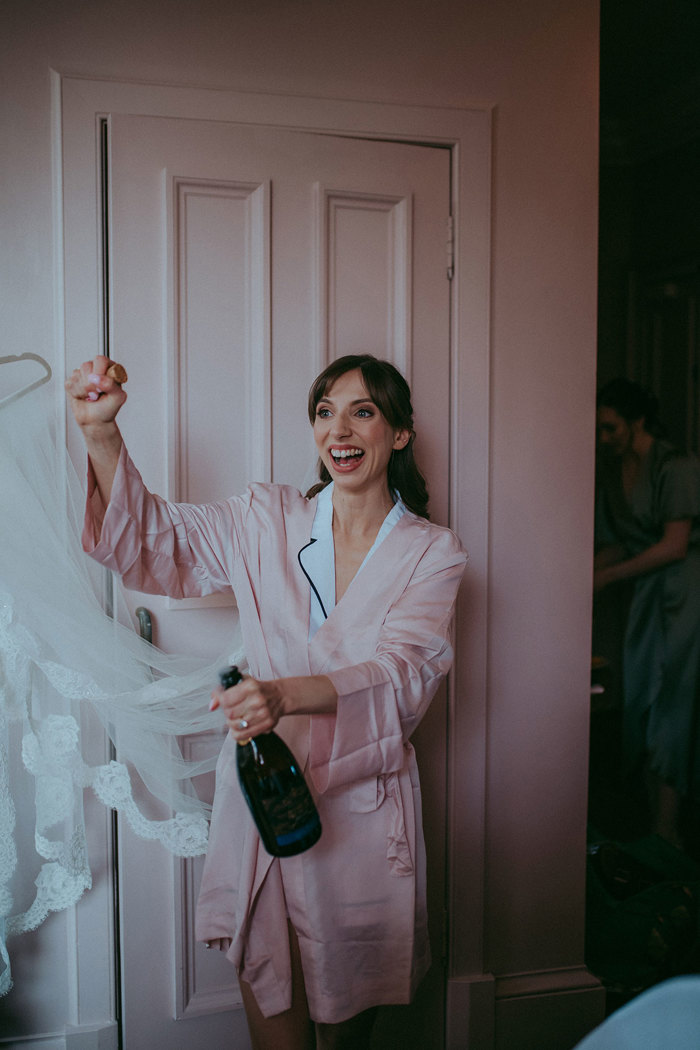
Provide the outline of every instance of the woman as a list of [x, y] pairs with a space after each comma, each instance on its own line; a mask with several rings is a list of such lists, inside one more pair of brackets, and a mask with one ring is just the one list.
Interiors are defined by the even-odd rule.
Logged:
[[680, 801], [687, 795], [700, 796], [700, 766], [698, 750], [698, 691], [700, 684], [700, 467], [695, 458], [682, 455], [660, 437], [655, 398], [640, 386], [621, 378], [603, 388], [598, 397], [598, 435], [603, 455], [597, 511], [597, 542], [594, 581], [596, 591], [622, 580], [635, 581], [625, 634], [623, 669], [624, 691], [624, 754], [630, 771], [645, 761], [651, 801], [652, 830], [680, 848], [681, 842], [678, 824]]
[[[136, 590], [186, 597], [234, 588], [251, 676], [229, 690], [216, 689], [211, 703], [222, 708], [230, 730], [219, 761], [209, 849], [198, 904], [197, 937], [224, 951], [237, 968], [253, 1045], [260, 1050], [298, 1050], [313, 1045], [310, 1020], [315, 1021], [318, 1047], [367, 1046], [376, 1006], [408, 1002], [429, 964], [425, 895], [425, 864], [417, 770], [409, 739], [451, 663], [450, 628], [453, 607], [466, 559], [459, 540], [448, 530], [427, 522], [427, 490], [413, 458], [412, 408], [407, 383], [392, 365], [364, 354], [335, 360], [314, 382], [309, 397], [309, 414], [320, 459], [320, 483], [305, 496], [288, 486], [252, 484], [245, 495], [201, 507], [170, 504], [147, 492], [126, 452], [115, 419], [127, 395], [106, 374], [106, 358], [85, 363], [66, 383], [74, 413], [86, 439], [90, 465], [84, 548]], [[323, 828], [322, 840], [304, 854], [281, 860], [266, 855], [242, 799], [235, 772], [235, 741], [274, 728], [291, 746], [315, 794]]]

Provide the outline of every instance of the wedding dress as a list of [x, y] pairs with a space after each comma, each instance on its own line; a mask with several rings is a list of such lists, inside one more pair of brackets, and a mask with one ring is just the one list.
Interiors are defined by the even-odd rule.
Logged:
[[[104, 575], [83, 553], [80, 540], [85, 493], [62, 441], [57, 439], [56, 402], [49, 366], [36, 355], [23, 355], [43, 364], [45, 375], [0, 402], [0, 996], [12, 985], [8, 937], [38, 927], [51, 912], [73, 906], [92, 883], [83, 816], [83, 791], [89, 787], [103, 804], [122, 813], [135, 834], [157, 840], [176, 855], [192, 856], [206, 852], [209, 806], [197, 797], [192, 779], [215, 768], [216, 756], [195, 763], [184, 760], [178, 742], [181, 736], [224, 727], [221, 712], [208, 712], [209, 695], [223, 665], [245, 663], [237, 632], [228, 651], [215, 661], [165, 654], [140, 638], [134, 629], [103, 609]], [[90, 711], [95, 712], [112, 742], [114, 758], [91, 762], [80, 733]], [[34, 837], [15, 827], [16, 802], [21, 798], [24, 812], [34, 796]], [[143, 786], [174, 815], [152, 820], [152, 807], [142, 802]], [[113, 608], [121, 608], [120, 585], [115, 579]], [[1, 365], [19, 358], [0, 358]]]

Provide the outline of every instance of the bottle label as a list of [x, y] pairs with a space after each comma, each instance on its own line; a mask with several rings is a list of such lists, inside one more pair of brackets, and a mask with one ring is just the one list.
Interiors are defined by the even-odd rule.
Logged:
[[307, 835], [319, 822], [306, 784], [295, 777], [294, 782], [286, 785], [282, 792], [276, 791], [262, 797], [263, 808], [278, 845], [285, 845]]
[[318, 821], [315, 815], [313, 819], [301, 827], [289, 833], [276, 835], [276, 841], [279, 846], [286, 846], [309, 835], [318, 828]]
[[321, 833], [320, 819], [307, 785], [290, 751], [276, 734], [270, 733], [254, 738], [248, 744], [237, 748], [237, 764], [240, 784], [265, 848], [274, 856], [291, 856], [315, 844]]

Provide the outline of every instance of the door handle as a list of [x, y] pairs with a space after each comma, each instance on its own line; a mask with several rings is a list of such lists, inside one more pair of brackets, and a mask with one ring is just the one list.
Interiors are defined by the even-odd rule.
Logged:
[[139, 622], [139, 631], [141, 638], [145, 640], [149, 643], [152, 643], [152, 619], [150, 611], [144, 607], [138, 607], [135, 612]]

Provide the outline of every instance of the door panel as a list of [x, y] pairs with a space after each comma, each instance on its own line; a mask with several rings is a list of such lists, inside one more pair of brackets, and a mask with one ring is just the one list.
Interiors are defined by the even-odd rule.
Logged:
[[[242, 490], [250, 480], [273, 480], [307, 487], [314, 479], [315, 452], [306, 413], [306, 395], [313, 377], [333, 356], [367, 350], [394, 361], [413, 383], [419, 461], [430, 481], [432, 519], [447, 521], [449, 442], [449, 288], [445, 260], [449, 189], [449, 153], [443, 149], [212, 122], [115, 115], [110, 124], [110, 316], [112, 353], [129, 370], [129, 403], [121, 418], [124, 436], [148, 486], [172, 498], [201, 502]], [[192, 942], [192, 916], [202, 861], [173, 863], [163, 852], [125, 832], [120, 839], [121, 920], [123, 947], [123, 1019], [127, 1050], [150, 1047], [249, 1046], [231, 965]], [[382, 1047], [441, 1047], [444, 979], [440, 960], [444, 898], [445, 780], [445, 695], [441, 691], [416, 736], [423, 785], [434, 965], [415, 1010], [399, 1012], [380, 1034]], [[155, 643], [166, 649], [213, 654], [223, 651], [236, 613], [230, 598], [173, 601], [131, 595], [132, 608], [145, 603], [153, 610]], [[186, 751], [220, 747], [220, 739], [183, 741]]]

